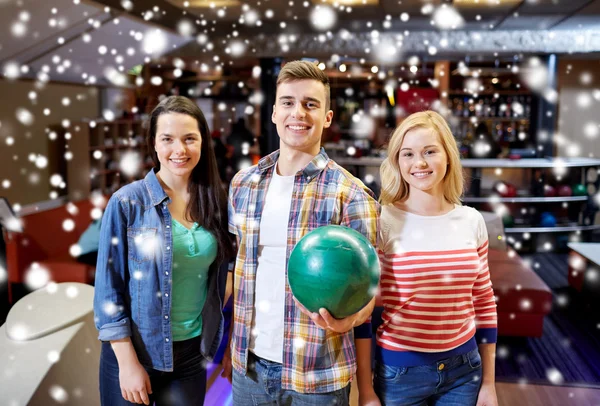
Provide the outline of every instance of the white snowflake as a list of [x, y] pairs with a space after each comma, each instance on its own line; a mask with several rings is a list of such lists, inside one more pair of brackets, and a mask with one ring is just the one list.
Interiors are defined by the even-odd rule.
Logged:
[[129, 151], [124, 153], [121, 157], [119, 166], [121, 171], [126, 175], [130, 177], [136, 176], [139, 172], [141, 168], [142, 162], [142, 158], [140, 153], [133, 151]]
[[69, 247], [69, 254], [73, 257], [77, 257], [80, 255], [81, 255], [82, 250], [80, 246], [78, 244], [74, 244]]
[[168, 46], [168, 41], [167, 37], [164, 32], [159, 29], [154, 29], [148, 31], [144, 33], [142, 43], [142, 51], [146, 54], [150, 55], [157, 56], [165, 52]]
[[58, 385], [54, 385], [49, 388], [49, 393], [53, 400], [54, 400], [58, 403], [67, 403], [69, 398], [67, 391], [62, 387]]
[[48, 352], [47, 357], [48, 361], [52, 364], [57, 363], [60, 359], [60, 354], [58, 351], [54, 350]]
[[27, 287], [31, 290], [36, 290], [46, 285], [50, 280], [50, 275], [49, 271], [45, 268], [39, 265], [40, 264], [35, 262], [25, 271], [25, 283]]
[[105, 302], [103, 306], [103, 310], [106, 315], [111, 316], [117, 313], [118, 309], [118, 308], [115, 303], [108, 301], [106, 302]]
[[62, 224], [62, 227], [64, 231], [69, 232], [73, 231], [75, 227], [75, 222], [71, 219], [65, 219]]
[[262, 300], [260, 301], [259, 301], [256, 307], [258, 312], [264, 313], [268, 313], [271, 307], [271, 303], [267, 300]]
[[30, 126], [32, 125], [34, 121], [34, 117], [32, 113], [27, 109], [23, 108], [18, 108], [16, 111], [16, 117], [19, 122], [26, 126]]
[[437, 7], [433, 13], [433, 21], [435, 22], [435, 26], [442, 30], [452, 30], [460, 28], [464, 25], [464, 20], [460, 13], [453, 7], [447, 4], [442, 4], [441, 6]]
[[325, 5], [316, 5], [310, 13], [310, 21], [312, 26], [316, 29], [321, 31], [325, 31], [329, 30], [334, 27], [337, 21], [337, 15], [335, 11], [330, 7]]
[[554, 368], [550, 368], [546, 370], [546, 377], [551, 383], [555, 385], [559, 385], [563, 383], [564, 379], [561, 373], [558, 369]]

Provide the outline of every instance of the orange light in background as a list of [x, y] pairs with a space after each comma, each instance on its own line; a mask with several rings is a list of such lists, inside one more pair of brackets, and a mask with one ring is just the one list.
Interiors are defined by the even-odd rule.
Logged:
[[188, 0], [189, 6], [187, 7], [194, 8], [211, 8], [226, 7], [241, 6], [241, 1], [237, 0]]
[[522, 0], [453, 0], [452, 4], [457, 8], [464, 7], [478, 7], [482, 8], [493, 7], [499, 7], [503, 8], [512, 7], [518, 4], [522, 3]]
[[324, 4], [322, 3], [331, 4], [336, 4], [346, 6], [350, 6], [354, 7], [361, 6], [370, 6], [379, 4], [379, 0], [312, 0], [312, 4]]

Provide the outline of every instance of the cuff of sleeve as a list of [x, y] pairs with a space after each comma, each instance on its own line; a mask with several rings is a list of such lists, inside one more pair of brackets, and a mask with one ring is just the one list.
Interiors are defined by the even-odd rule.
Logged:
[[126, 338], [131, 336], [131, 330], [130, 323], [128, 318], [125, 318], [117, 322], [104, 324], [99, 329], [99, 334], [98, 339], [101, 341], [111, 341]]
[[497, 328], [479, 328], [476, 332], [475, 336], [477, 344], [492, 344], [497, 342]]
[[372, 327], [371, 322], [366, 322], [356, 327], [354, 327], [354, 333], [355, 339], [368, 338], [372, 338]]

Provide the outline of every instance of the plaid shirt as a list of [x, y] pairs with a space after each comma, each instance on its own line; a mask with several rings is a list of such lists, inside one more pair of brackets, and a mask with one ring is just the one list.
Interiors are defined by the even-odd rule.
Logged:
[[[329, 158], [322, 148], [320, 153], [302, 170], [295, 175], [288, 228], [286, 270], [291, 251], [303, 236], [317, 227], [333, 224], [351, 227], [364, 235], [375, 245], [378, 233], [378, 217], [380, 209], [370, 190], [343, 168]], [[286, 276], [286, 285], [284, 323], [284, 341], [282, 371], [282, 389], [304, 393], [324, 393], [338, 390], [348, 385], [356, 371], [356, 360], [354, 337], [370, 337], [370, 323], [366, 323], [346, 333], [340, 334], [319, 328], [296, 307]], [[255, 286], [258, 257], [259, 229], [266, 193], [280, 152], [276, 151], [260, 160], [257, 165], [239, 172], [231, 182], [229, 197], [229, 231], [240, 239], [234, 274], [234, 311], [232, 341], [232, 365], [239, 373], [246, 374], [252, 318], [254, 314]]]

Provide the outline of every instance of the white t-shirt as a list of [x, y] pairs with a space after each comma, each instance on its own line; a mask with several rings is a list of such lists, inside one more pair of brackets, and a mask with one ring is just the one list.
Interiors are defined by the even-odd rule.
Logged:
[[283, 176], [277, 175], [277, 165], [267, 191], [260, 225], [258, 253], [258, 261], [256, 273], [255, 304], [249, 348], [253, 353], [262, 358], [275, 362], [282, 362], [283, 353], [285, 294], [285, 271], [288, 227], [295, 176]]

